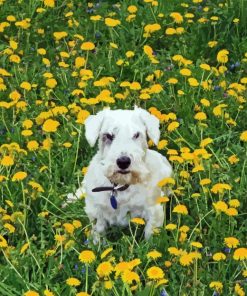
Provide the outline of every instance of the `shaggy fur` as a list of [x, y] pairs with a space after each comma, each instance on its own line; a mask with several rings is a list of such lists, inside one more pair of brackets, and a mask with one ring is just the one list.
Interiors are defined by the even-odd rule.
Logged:
[[[98, 151], [91, 161], [84, 179], [83, 184], [86, 194], [86, 203], [85, 210], [90, 220], [94, 223], [93, 230], [94, 243], [97, 242], [101, 234], [105, 232], [108, 226], [113, 225], [119, 225], [123, 226], [128, 225], [128, 213], [132, 217], [140, 217], [145, 219], [145, 238], [148, 239], [152, 234], [154, 228], [162, 226], [164, 218], [163, 207], [156, 203], [156, 199], [161, 195], [161, 191], [157, 184], [161, 179], [171, 176], [172, 170], [171, 166], [165, 157], [158, 152], [148, 149], [147, 140], [147, 135], [157, 145], [160, 135], [158, 119], [141, 108], [136, 108], [133, 110], [112, 110], [106, 109], [95, 115], [90, 116], [86, 121], [85, 125], [86, 131], [86, 138], [90, 145], [94, 146], [99, 138], [99, 147]], [[124, 191], [118, 192], [116, 198], [118, 205], [117, 210], [111, 206], [110, 199], [111, 192], [92, 192], [92, 188], [104, 186], [112, 186], [113, 183], [122, 184], [129, 184], [129, 188]], [[116, 161], [123, 156], [128, 157], [131, 162], [129, 167], [121, 170]], [[68, 199], [71, 200], [75, 197], [69, 194]], [[83, 190], [80, 187], [76, 194], [77, 195]]]

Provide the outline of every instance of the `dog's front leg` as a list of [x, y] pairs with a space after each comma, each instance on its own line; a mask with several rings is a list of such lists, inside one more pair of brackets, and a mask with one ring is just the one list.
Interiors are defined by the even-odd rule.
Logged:
[[145, 239], [148, 240], [153, 233], [155, 228], [161, 227], [163, 225], [164, 219], [164, 214], [163, 207], [160, 205], [156, 205], [146, 209], [145, 217], [146, 223], [144, 231], [145, 235]]
[[104, 233], [107, 227], [107, 223], [106, 223], [105, 219], [101, 218], [97, 218], [97, 220], [95, 224], [93, 225], [92, 230], [93, 243], [95, 244], [99, 244], [98, 243], [100, 239], [100, 236]]
[[147, 240], [151, 237], [153, 233], [153, 228], [151, 220], [150, 222], [149, 220], [146, 224], [144, 231], [145, 237], [146, 241]]

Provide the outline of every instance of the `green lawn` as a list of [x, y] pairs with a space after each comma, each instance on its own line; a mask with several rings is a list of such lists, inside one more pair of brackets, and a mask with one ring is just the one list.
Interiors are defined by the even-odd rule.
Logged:
[[[105, 295], [169, 296], [186, 295], [245, 295], [247, 288], [246, 210], [247, 206], [247, 114], [246, 110], [247, 60], [247, 4], [245, 0], [184, 0], [128, 0], [124, 1], [48, 0], [0, 0], [0, 280], [0, 296]], [[65, 208], [61, 207], [68, 193], [73, 192], [79, 187], [89, 162], [96, 150], [90, 148], [84, 137], [84, 122], [87, 117], [108, 106], [113, 109], [132, 109], [135, 105], [146, 109], [160, 120], [161, 138], [157, 148], [149, 141], [150, 146], [166, 156], [173, 165], [174, 177], [162, 182], [173, 189], [173, 196], [159, 198], [166, 212], [165, 225], [147, 242], [142, 237], [143, 226], [131, 220], [129, 229], [112, 228], [99, 245], [93, 245], [90, 236], [91, 225], [84, 212], [84, 197]]]

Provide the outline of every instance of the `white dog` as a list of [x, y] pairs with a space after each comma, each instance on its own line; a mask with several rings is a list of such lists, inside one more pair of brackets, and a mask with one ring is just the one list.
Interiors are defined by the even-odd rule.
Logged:
[[[130, 214], [131, 218], [138, 217], [144, 218], [146, 222], [145, 227], [145, 238], [148, 239], [153, 232], [154, 228], [162, 226], [164, 218], [163, 207], [156, 203], [157, 198], [161, 195], [161, 191], [157, 184], [163, 178], [171, 176], [172, 170], [171, 166], [165, 157], [158, 152], [148, 149], [147, 140], [147, 136], [157, 145], [160, 137], [159, 124], [159, 120], [145, 110], [135, 107], [135, 110], [113, 110], [105, 109], [95, 115], [89, 116], [85, 123], [86, 134], [86, 138], [90, 145], [94, 146], [99, 138], [99, 148], [97, 153], [91, 161], [84, 179], [83, 184], [86, 195], [86, 203], [85, 210], [90, 220], [94, 223], [93, 230], [94, 243], [98, 241], [99, 235], [104, 233], [108, 226], [113, 225], [119, 225], [124, 226], [128, 225], [128, 214]], [[82, 187], [75, 195], [82, 192]], [[74, 199], [71, 194], [68, 199]]]

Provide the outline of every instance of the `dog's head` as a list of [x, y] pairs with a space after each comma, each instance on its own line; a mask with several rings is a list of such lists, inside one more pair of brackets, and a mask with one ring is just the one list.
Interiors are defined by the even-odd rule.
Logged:
[[159, 126], [159, 120], [145, 110], [135, 107], [135, 110], [113, 110], [105, 109], [94, 115], [89, 116], [85, 123], [86, 133], [86, 138], [90, 145], [94, 146], [99, 137], [99, 149], [101, 156], [101, 162], [104, 174], [111, 182], [119, 184], [133, 184], [145, 181], [149, 173], [149, 172], [145, 164], [145, 156], [148, 145], [147, 144], [147, 135], [156, 144], [158, 143], [160, 135]]

